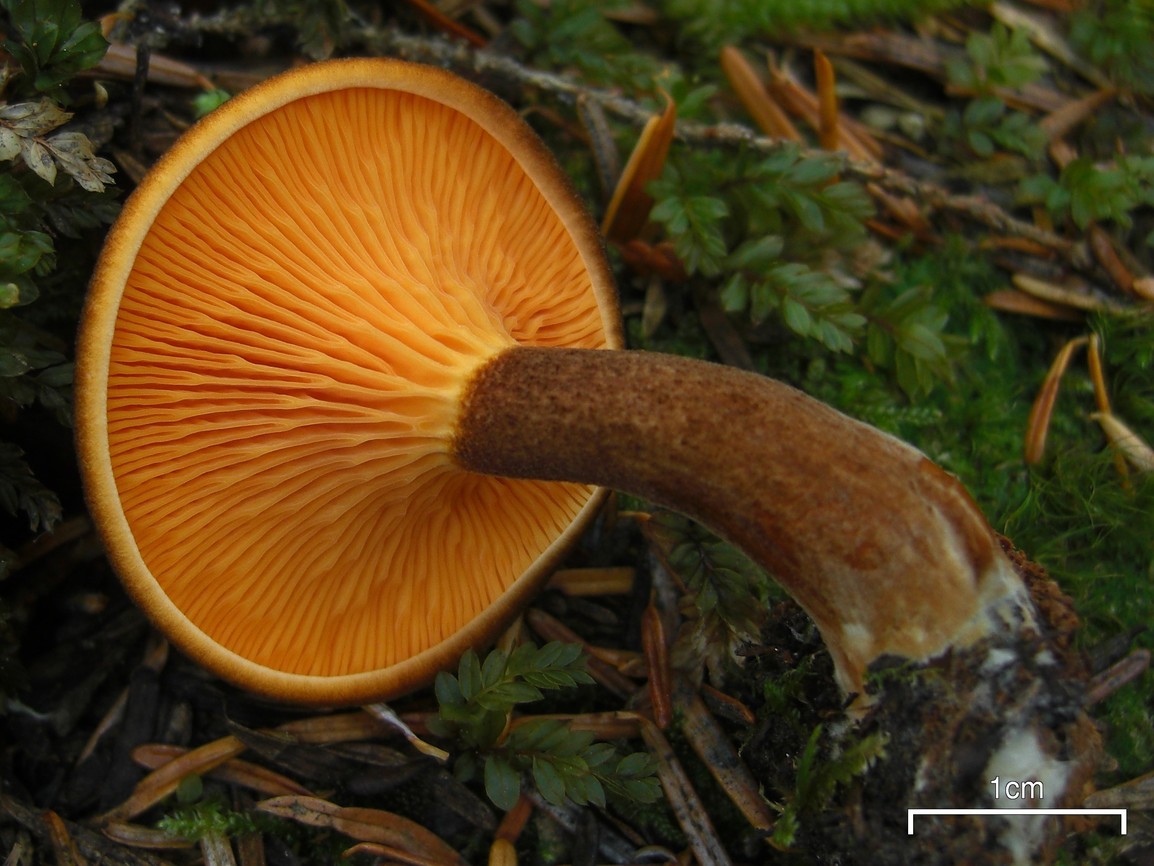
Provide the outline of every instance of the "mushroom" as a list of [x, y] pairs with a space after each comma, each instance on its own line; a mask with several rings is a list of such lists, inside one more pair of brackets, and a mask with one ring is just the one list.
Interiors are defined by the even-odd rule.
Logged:
[[603, 487], [637, 494], [707, 523], [767, 567], [817, 622], [847, 693], [861, 692], [866, 668], [884, 654], [923, 661], [1033, 617], [1023, 584], [963, 486], [913, 448], [768, 378], [705, 362], [623, 349], [614, 288], [595, 226], [544, 146], [508, 105], [446, 72], [382, 59], [320, 63], [281, 75], [233, 99], [190, 130], [140, 184], [112, 231], [92, 282], [78, 349], [78, 441], [90, 504], [114, 564], [133, 597], [176, 644], [201, 664], [250, 689], [292, 701], [332, 704], [384, 699], [414, 688], [508, 623], [596, 511]]

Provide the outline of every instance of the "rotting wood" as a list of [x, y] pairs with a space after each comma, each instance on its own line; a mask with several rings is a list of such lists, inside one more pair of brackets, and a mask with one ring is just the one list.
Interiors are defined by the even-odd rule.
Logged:
[[731, 860], [717, 833], [706, 809], [692, 785], [668, 741], [655, 725], [642, 721], [642, 736], [658, 764], [658, 774], [667, 799], [687, 839], [696, 861], [701, 866], [730, 866]]
[[[128, 849], [115, 844], [102, 834], [77, 823], [65, 820], [64, 824], [79, 850], [84, 856], [105, 866], [173, 866], [172, 862], [143, 851]], [[39, 839], [47, 840], [50, 832], [42, 811], [24, 803], [4, 793], [0, 793], [0, 812], [5, 813]]]
[[775, 817], [760, 790], [760, 786], [725, 733], [704, 704], [701, 698], [680, 676], [674, 679], [673, 691], [674, 705], [682, 717], [682, 734], [722, 789], [747, 820], [753, 829], [767, 838], [773, 828]]

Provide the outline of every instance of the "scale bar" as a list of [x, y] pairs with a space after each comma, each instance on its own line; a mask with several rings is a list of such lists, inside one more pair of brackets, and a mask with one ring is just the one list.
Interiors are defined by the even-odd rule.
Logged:
[[1127, 835], [1127, 809], [1043, 808], [1003, 809], [999, 808], [959, 808], [955, 809], [937, 808], [907, 809], [908, 817], [907, 835], [914, 835], [914, 816], [919, 815], [989, 815], [993, 816], [1004, 815], [1116, 815], [1120, 816], [1121, 834]]

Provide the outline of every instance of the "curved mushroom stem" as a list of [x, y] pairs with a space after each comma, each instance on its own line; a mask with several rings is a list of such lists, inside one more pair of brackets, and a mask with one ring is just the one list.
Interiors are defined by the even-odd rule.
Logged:
[[849, 693], [862, 692], [862, 678], [871, 661], [888, 654], [921, 661], [978, 640], [1009, 622], [1031, 617], [1027, 592], [985, 520], [961, 484], [913, 448], [766, 377], [710, 363], [644, 352], [518, 347], [503, 352], [479, 370], [467, 385], [454, 442], [455, 460], [468, 470], [502, 476], [592, 483], [632, 493], [681, 512], [711, 527], [767, 568], [815, 620], [834, 659], [841, 686]]

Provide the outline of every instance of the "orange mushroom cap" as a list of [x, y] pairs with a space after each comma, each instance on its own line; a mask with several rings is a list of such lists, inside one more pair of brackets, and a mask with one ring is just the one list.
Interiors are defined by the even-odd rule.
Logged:
[[488, 93], [440, 70], [385, 59], [324, 62], [281, 75], [231, 100], [185, 134], [137, 188], [112, 231], [93, 280], [78, 347], [77, 440], [90, 504], [115, 566], [134, 598], [183, 651], [213, 671], [257, 692], [307, 703], [352, 703], [387, 698], [417, 686], [507, 623], [593, 513], [600, 495], [589, 485], [490, 478], [459, 469], [449, 457], [459, 395], [472, 373], [512, 344], [618, 349], [621, 343], [615, 293], [596, 229], [551, 156], [512, 109]]

